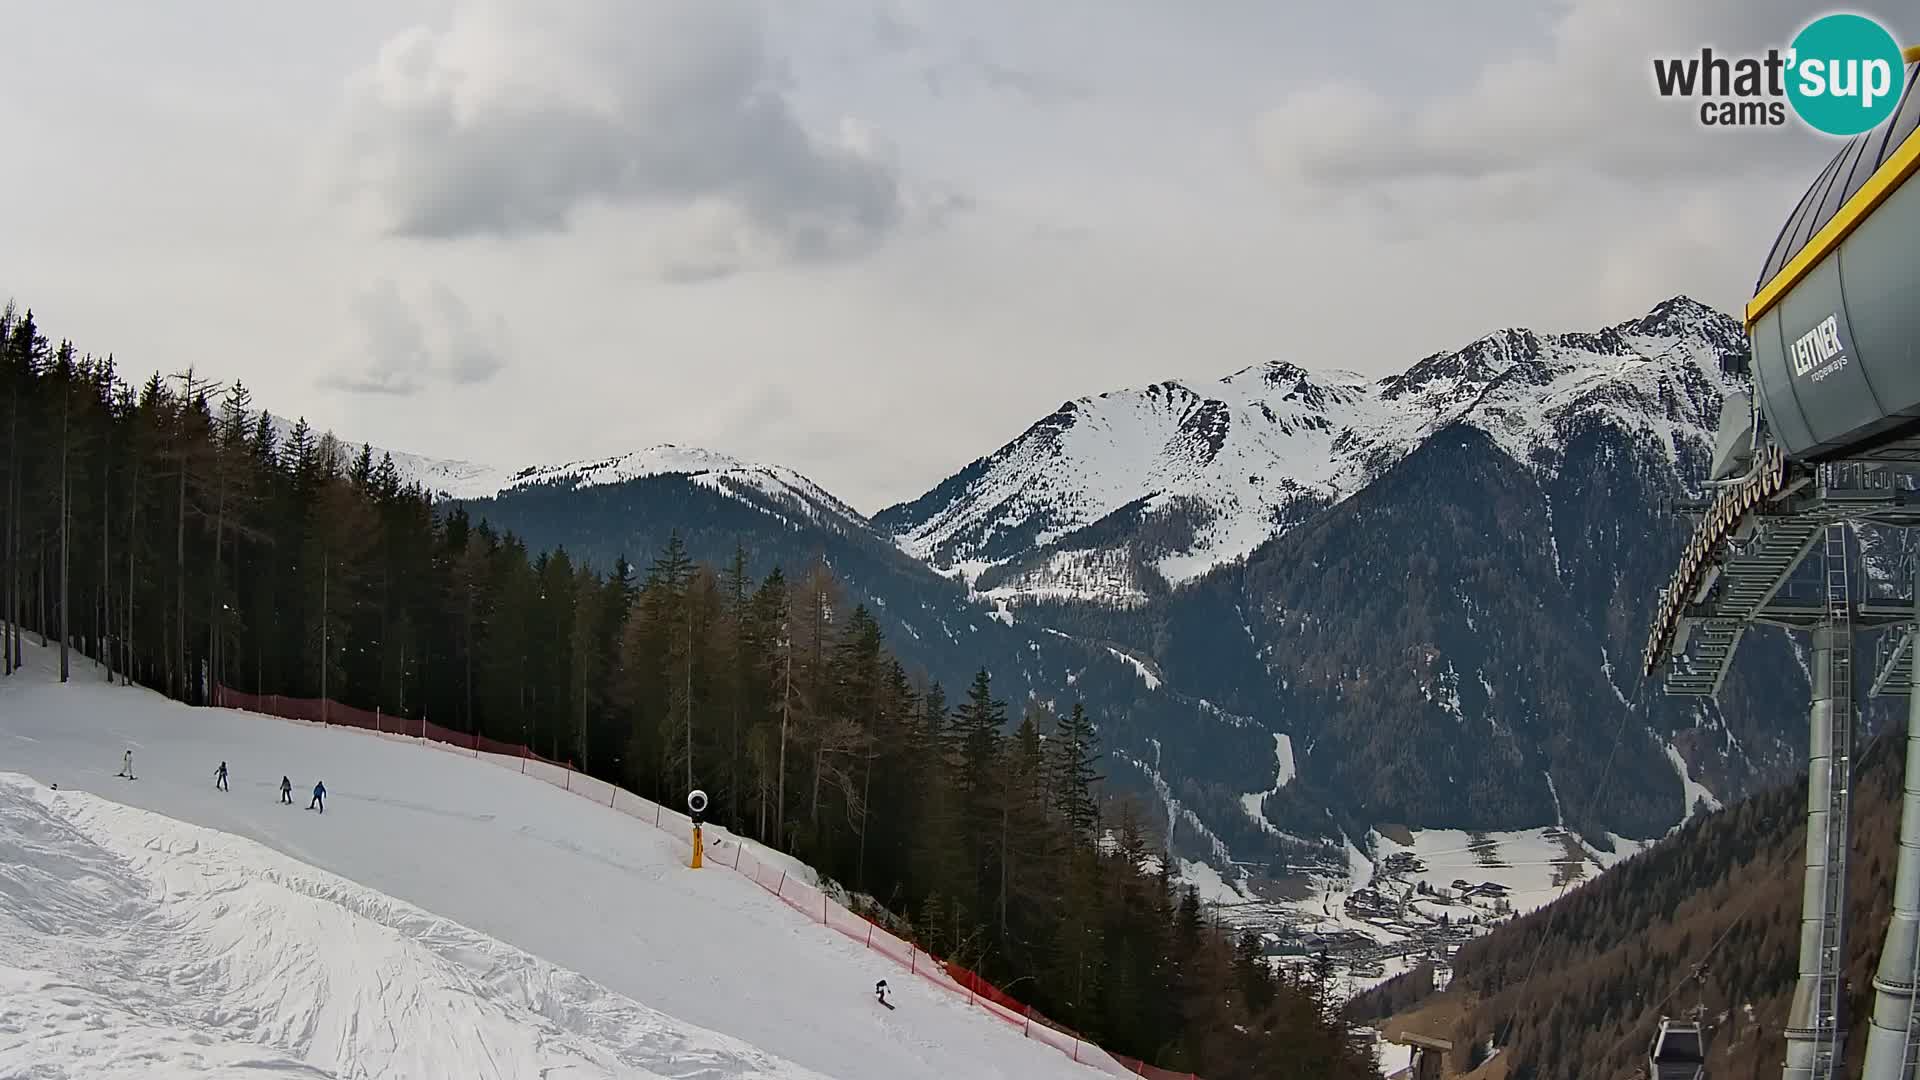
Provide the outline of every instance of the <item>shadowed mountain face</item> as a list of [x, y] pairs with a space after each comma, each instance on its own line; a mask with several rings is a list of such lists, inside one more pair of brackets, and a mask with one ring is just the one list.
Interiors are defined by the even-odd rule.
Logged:
[[[1638, 683], [1637, 646], [1688, 525], [1660, 511], [1673, 496], [1698, 493], [1723, 393], [1738, 386], [1745, 341], [1734, 321], [1683, 297], [1593, 334], [1504, 330], [1376, 381], [1267, 362], [1204, 385], [1172, 382], [1074, 400], [916, 499], [865, 518], [791, 470], [748, 465], [707, 452], [660, 448], [610, 461], [482, 474], [459, 468], [470, 510], [542, 547], [560, 546], [604, 568], [622, 553], [642, 566], [677, 531], [698, 557], [720, 563], [743, 547], [756, 573], [824, 557], [904, 658], [953, 689], [984, 665], [1007, 700], [1084, 701], [1098, 721], [1112, 782], [1155, 800], [1182, 854], [1262, 866], [1284, 860], [1344, 864], [1344, 841], [1379, 823], [1495, 830], [1567, 822], [1604, 846], [1606, 833], [1648, 837], [1791, 766], [1801, 752], [1806, 676], [1796, 648], [1777, 631], [1752, 633], [1719, 704], [1667, 698]], [[1874, 574], [1891, 581], [1893, 545], [1871, 541]], [[1280, 784], [1274, 734], [1288, 735], [1295, 772]]]

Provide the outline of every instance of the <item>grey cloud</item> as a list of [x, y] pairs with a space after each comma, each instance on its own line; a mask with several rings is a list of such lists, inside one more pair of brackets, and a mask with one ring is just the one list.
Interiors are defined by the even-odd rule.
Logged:
[[555, 6], [520, 0], [465, 0], [444, 29], [414, 28], [387, 41], [374, 65], [356, 77], [351, 86], [347, 146], [350, 190], [375, 197], [395, 234], [428, 239], [563, 231], [581, 208], [596, 204], [632, 205], [672, 213], [698, 203], [724, 203], [755, 234], [750, 247], [776, 260], [826, 260], [864, 251], [903, 222], [905, 201], [898, 171], [846, 126], [829, 139], [805, 128], [783, 92], [784, 67], [768, 51], [756, 7], [744, 0], [591, 0]]
[[891, 5], [881, 4], [875, 8], [871, 24], [872, 33], [877, 44], [889, 51], [907, 51], [922, 44], [925, 37], [908, 17]]
[[920, 61], [919, 76], [929, 93], [939, 98], [955, 85], [975, 84], [996, 92], [1012, 95], [1037, 105], [1054, 105], [1082, 101], [1091, 95], [1086, 87], [1073, 81], [1009, 63], [995, 55], [977, 38], [964, 39], [956, 48], [947, 49], [898, 4], [883, 1], [875, 6], [871, 22], [873, 39], [882, 51]]
[[1034, 105], [1060, 105], [1082, 101], [1090, 97], [1089, 91], [1079, 84], [1041, 73], [1011, 66], [972, 51], [968, 56], [928, 63], [921, 71], [921, 78], [931, 95], [942, 98], [953, 84], [977, 83], [995, 91], [1018, 97]]
[[1079, 84], [1037, 72], [1010, 66], [983, 55], [976, 55], [967, 62], [985, 84], [994, 89], [1020, 96], [1036, 104], [1049, 105], [1070, 103], [1083, 100], [1089, 96], [1087, 89]]
[[472, 385], [488, 381], [506, 367], [506, 329], [504, 319], [498, 316], [483, 324], [463, 300], [442, 284], [434, 283], [421, 304], [410, 303], [390, 280], [384, 279], [352, 300], [351, 311], [361, 339], [362, 363], [346, 371], [331, 373], [320, 380], [323, 387], [354, 393], [411, 397], [437, 384]]

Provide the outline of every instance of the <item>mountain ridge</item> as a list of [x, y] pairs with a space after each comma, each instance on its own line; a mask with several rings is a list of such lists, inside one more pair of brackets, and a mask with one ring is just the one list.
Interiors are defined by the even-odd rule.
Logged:
[[[1344, 371], [1317, 376], [1297, 364], [1273, 359], [1195, 387], [1176, 380], [1070, 400], [993, 453], [977, 458], [922, 496], [881, 510], [871, 519], [909, 553], [994, 595], [1015, 599], [1060, 594], [1059, 578], [1096, 577], [1087, 567], [1114, 567], [1125, 541], [1135, 541], [1134, 578], [1117, 591], [1132, 600], [1190, 582], [1218, 566], [1242, 558], [1316, 511], [1350, 497], [1449, 424], [1466, 422], [1485, 429], [1521, 464], [1540, 468], [1555, 456], [1551, 441], [1539, 439], [1585, 413], [1605, 411], [1666, 421], [1659, 435], [1675, 459], [1688, 452], [1681, 443], [1711, 440], [1720, 396], [1738, 381], [1724, 369], [1744, 349], [1744, 337], [1732, 318], [1679, 295], [1641, 315], [1594, 332], [1541, 333], [1520, 327], [1496, 331], [1455, 350], [1429, 354], [1402, 372], [1367, 381]], [[1108, 542], [1087, 544], [1079, 532], [1105, 530]]]
[[[1567, 823], [1591, 838], [1657, 836], [1704, 802], [1729, 801], [1795, 762], [1799, 717], [1766, 702], [1804, 696], [1784, 635], [1757, 632], [1742, 661], [1754, 680], [1722, 704], [1658, 701], [1614, 679], [1685, 529], [1657, 510], [1666, 499], [1699, 491], [1723, 394], [1744, 384], [1745, 337], [1735, 320], [1681, 295], [1595, 331], [1497, 330], [1377, 380], [1270, 359], [1195, 387], [1175, 379], [1071, 400], [916, 498], [864, 517], [797, 472], [677, 446], [519, 470], [395, 462], [414, 478], [466, 477], [459, 504], [539, 547], [565, 546], [577, 560], [645, 559], [677, 531], [697, 556], [721, 563], [744, 547], [757, 573], [822, 557], [925, 676], [955, 686], [982, 666], [1033, 702], [1084, 701], [1116, 763], [1115, 782], [1160, 806], [1178, 853], [1240, 873], [1277, 876], [1319, 863], [1344, 876], [1350, 843], [1384, 820], [1420, 827], [1521, 828]], [[1586, 794], [1584, 775], [1623, 731], [1616, 791]], [[1275, 737], [1287, 738], [1296, 775], [1275, 788]]]

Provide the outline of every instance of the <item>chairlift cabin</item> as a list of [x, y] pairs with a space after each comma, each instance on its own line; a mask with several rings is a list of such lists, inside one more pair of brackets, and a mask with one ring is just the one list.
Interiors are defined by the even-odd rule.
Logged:
[[1663, 1019], [1649, 1049], [1648, 1070], [1650, 1080], [1704, 1080], [1706, 1043], [1701, 1026], [1695, 1022]]

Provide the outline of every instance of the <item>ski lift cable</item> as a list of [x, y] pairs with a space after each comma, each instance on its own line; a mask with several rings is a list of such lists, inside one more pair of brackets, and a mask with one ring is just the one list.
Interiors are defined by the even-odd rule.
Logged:
[[[1721, 933], [1707, 948], [1698, 961], [1691, 965], [1687, 973], [1683, 974], [1660, 1000], [1653, 1005], [1651, 1011], [1658, 1013], [1689, 980], [1700, 978], [1704, 989], [1704, 975], [1707, 963], [1745, 917], [1760, 894], [1764, 890], [1749, 889], [1739, 910]], [[1627, 1043], [1634, 1036], [1631, 1030], [1613, 1045], [1604, 1056], [1609, 1057]], [[1882, 732], [1870, 738], [1865, 749], [1870, 750], [1884, 739], [1887, 733]], [[1916, 951], [1920, 951], [1920, 944], [1916, 944]]]
[[[1688, 966], [1688, 970], [1673, 984], [1662, 998], [1652, 1006], [1650, 1011], [1657, 1014], [1688, 982], [1698, 978], [1701, 982], [1703, 995], [1706, 967], [1708, 962], [1748, 913], [1754, 901], [1764, 890], [1749, 889], [1747, 897], [1736, 914], [1721, 933], [1708, 947], [1698, 961]], [[1607, 1050], [1601, 1059], [1609, 1058], [1634, 1037], [1637, 1026], [1630, 1026], [1627, 1033]]]

